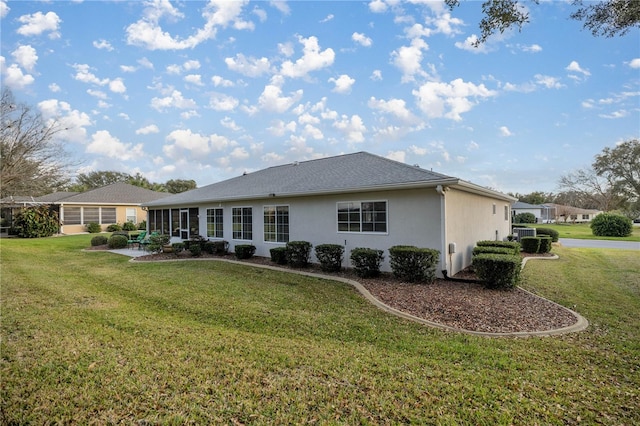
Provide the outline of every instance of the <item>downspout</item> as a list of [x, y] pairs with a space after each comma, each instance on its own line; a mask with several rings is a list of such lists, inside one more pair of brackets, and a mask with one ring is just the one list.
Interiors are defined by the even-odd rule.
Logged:
[[440, 195], [441, 225], [441, 243], [440, 241], [441, 251], [440, 261], [441, 267], [441, 272], [445, 278], [448, 273], [448, 268], [447, 257], [448, 253], [447, 249], [446, 216], [446, 199], [445, 194], [448, 188], [441, 185], [436, 186], [436, 192]]

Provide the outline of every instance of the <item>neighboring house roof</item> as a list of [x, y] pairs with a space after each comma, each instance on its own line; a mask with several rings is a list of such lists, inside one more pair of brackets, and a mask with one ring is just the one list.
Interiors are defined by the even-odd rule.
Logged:
[[457, 185], [469, 191], [489, 195], [512, 202], [514, 198], [455, 178], [364, 152], [349, 154], [276, 166], [243, 175], [159, 200], [143, 203], [144, 206], [155, 207], [217, 201], [244, 200], [277, 196], [301, 196], [374, 190], [419, 187], [434, 187], [438, 185]]
[[136, 205], [156, 200], [170, 196], [172, 194], [158, 192], [125, 183], [115, 183], [109, 185], [84, 192], [59, 200], [59, 204], [129, 204]]
[[54, 203], [69, 197], [79, 194], [79, 192], [68, 192], [60, 191], [56, 192], [42, 196], [36, 198], [37, 201], [43, 203]]
[[517, 201], [512, 205], [512, 209], [541, 209], [544, 207], [541, 205], [535, 205], [519, 201]]

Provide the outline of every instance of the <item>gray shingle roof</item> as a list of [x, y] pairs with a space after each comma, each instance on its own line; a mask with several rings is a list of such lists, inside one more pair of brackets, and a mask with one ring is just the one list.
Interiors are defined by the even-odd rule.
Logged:
[[60, 201], [62, 204], [75, 203], [80, 204], [85, 203], [98, 204], [102, 203], [107, 204], [139, 204], [149, 202], [170, 196], [172, 194], [158, 192], [125, 183], [117, 183], [98, 188], [65, 198]]
[[295, 196], [318, 193], [334, 193], [399, 186], [413, 184], [434, 184], [457, 179], [451, 177], [364, 152], [349, 154], [272, 167], [233, 178], [152, 202], [144, 203], [145, 206], [165, 206], [204, 202], [258, 198], [267, 197], [271, 194], [278, 196]]
[[79, 194], [79, 192], [68, 192], [58, 191], [60, 192], [56, 192], [38, 197], [36, 197], [36, 201], [40, 202], [51, 203], [56, 202], [75, 195]]

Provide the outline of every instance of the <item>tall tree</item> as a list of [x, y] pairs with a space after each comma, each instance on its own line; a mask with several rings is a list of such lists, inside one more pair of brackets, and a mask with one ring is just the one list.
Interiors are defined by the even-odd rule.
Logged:
[[633, 201], [640, 201], [640, 140], [636, 139], [632, 139], [621, 143], [612, 149], [608, 147], [604, 148], [601, 154], [595, 156], [595, 160], [592, 165], [598, 176], [602, 176], [612, 182], [614, 191], [622, 195], [628, 195]]
[[129, 183], [132, 178], [132, 176], [126, 173], [114, 171], [94, 171], [87, 173], [81, 173], [77, 175], [75, 184], [70, 186], [70, 190], [79, 192], [83, 192], [115, 183]]
[[[573, 0], [573, 5], [577, 7], [576, 11], [569, 16], [573, 19], [583, 21], [585, 28], [591, 31], [594, 36], [603, 35], [609, 37], [626, 34], [632, 27], [640, 27], [640, 0], [604, 0], [597, 2], [590, 2], [585, 7], [582, 0]], [[540, 0], [531, 0], [527, 2], [523, 0], [485, 0], [482, 4], [483, 17], [479, 23], [480, 35], [475, 43], [476, 47], [485, 42], [489, 37], [497, 32], [503, 33], [507, 29], [516, 26], [520, 32], [523, 26], [529, 21], [529, 16], [524, 4], [529, 3], [538, 4]], [[460, 5], [460, 0], [445, 0], [446, 4], [452, 9]]]
[[26, 195], [39, 196], [62, 188], [69, 181], [68, 169], [72, 164], [62, 144], [55, 136], [63, 129], [58, 122], [46, 123], [39, 114], [26, 104], [16, 103], [14, 96], [8, 88], [4, 88], [1, 95], [0, 112], [0, 198], [13, 195]]
[[173, 179], [171, 180], [167, 181], [165, 185], [168, 192], [175, 194], [187, 191], [193, 189], [197, 188], [196, 181], [192, 180]]

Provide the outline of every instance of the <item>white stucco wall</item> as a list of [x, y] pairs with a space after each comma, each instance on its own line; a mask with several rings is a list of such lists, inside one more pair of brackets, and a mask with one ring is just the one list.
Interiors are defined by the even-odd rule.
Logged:
[[[256, 255], [269, 257], [271, 248], [285, 245], [281, 243], [264, 242], [263, 233], [263, 207], [269, 205], [289, 205], [290, 241], [302, 240], [312, 243], [314, 247], [320, 244], [339, 244], [345, 246], [345, 266], [349, 266], [350, 253], [353, 248], [362, 247], [384, 250], [385, 257], [381, 270], [389, 271], [388, 248], [395, 245], [412, 245], [440, 250], [441, 238], [440, 198], [434, 189], [413, 189], [401, 191], [385, 191], [365, 193], [289, 198], [269, 198], [247, 202], [236, 202], [214, 203], [200, 207], [199, 218], [200, 234], [206, 235], [206, 209], [222, 207], [224, 214], [224, 239], [229, 242], [231, 252], [236, 244], [252, 244], [256, 246]], [[337, 203], [355, 201], [387, 201], [388, 233], [359, 233], [337, 232]], [[232, 207], [253, 207], [253, 240], [248, 241], [232, 239]]]

